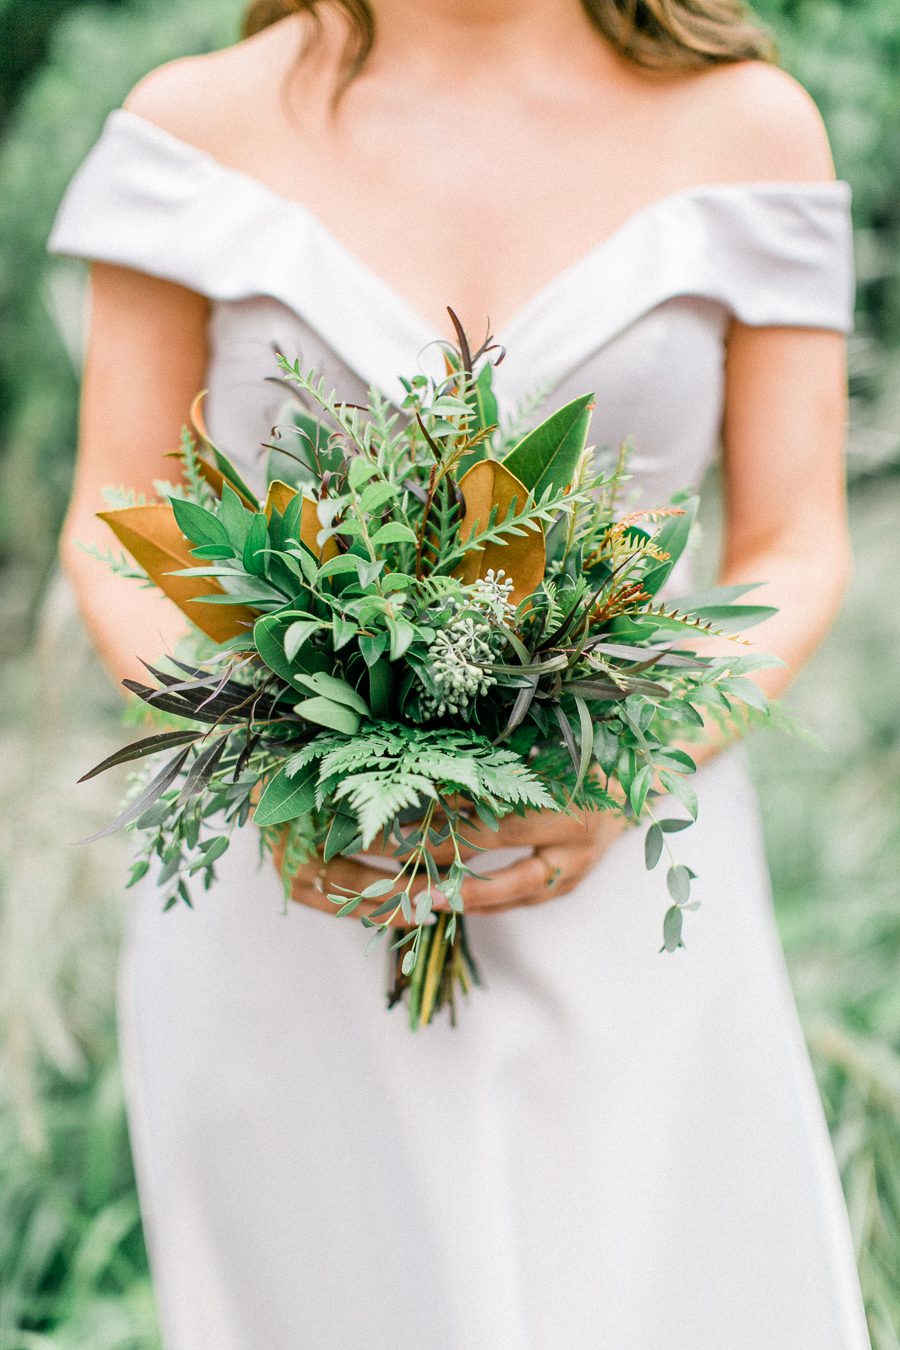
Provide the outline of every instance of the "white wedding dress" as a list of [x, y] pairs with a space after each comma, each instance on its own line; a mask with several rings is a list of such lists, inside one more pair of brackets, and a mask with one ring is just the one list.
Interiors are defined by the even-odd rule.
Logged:
[[[659, 955], [665, 879], [644, 869], [642, 832], [628, 832], [574, 894], [544, 905], [471, 920], [471, 934], [487, 985], [468, 1000], [455, 1030], [443, 1022], [412, 1035], [402, 1010], [384, 1010], [385, 957], [356, 923], [282, 901], [280, 884], [248, 828], [220, 865], [220, 882], [194, 908], [162, 913], [152, 885], [133, 896], [121, 987], [122, 1050], [141, 1199], [166, 1350], [862, 1350], [869, 1345], [839, 1180], [773, 921], [757, 808], [739, 750], [701, 770], [699, 823], [678, 838], [679, 855], [698, 873], [699, 912], [688, 917], [685, 951]], [[540, 292], [500, 334], [509, 354], [495, 374], [501, 406], [508, 414], [538, 380], [551, 387], [545, 410], [592, 389], [597, 397], [593, 439], [604, 445], [631, 436], [640, 497], [655, 504], [700, 478], [717, 449], [723, 398], [723, 340], [732, 315], [747, 323], [849, 330], [853, 305], [848, 186], [844, 183], [755, 183], [691, 187], [646, 207]], [[339, 244], [308, 211], [125, 110], [116, 110], [67, 192], [49, 246], [58, 253], [109, 261], [173, 280], [210, 298], [210, 432], [255, 479], [285, 392], [272, 382], [276, 350], [316, 367], [352, 402], [371, 384], [397, 399], [399, 373], [414, 372], [435, 334], [393, 290]]]

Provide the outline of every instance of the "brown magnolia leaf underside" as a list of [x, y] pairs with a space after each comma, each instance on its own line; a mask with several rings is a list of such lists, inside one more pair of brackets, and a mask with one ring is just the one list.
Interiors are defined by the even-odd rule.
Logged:
[[214, 578], [172, 576], [178, 569], [195, 566], [196, 560], [191, 553], [191, 546], [180, 530], [171, 507], [165, 504], [152, 504], [98, 513], [98, 517], [110, 527], [122, 545], [145, 571], [153, 583], [204, 633], [216, 642], [223, 642], [246, 631], [258, 615], [251, 609], [237, 605], [211, 605], [196, 603], [197, 597], [224, 591]]
[[291, 501], [296, 495], [297, 490], [280, 480], [276, 479], [271, 481], [268, 486], [264, 509], [267, 520], [270, 520], [274, 509], [282, 515]]
[[[504, 542], [491, 543], [468, 552], [456, 572], [465, 583], [472, 583], [483, 576], [491, 569], [504, 571], [513, 581], [512, 601], [517, 604], [534, 592], [543, 579], [546, 561], [545, 541], [542, 530], [525, 530], [521, 536], [508, 536]], [[502, 464], [493, 460], [484, 460], [471, 467], [458, 483], [465, 502], [465, 515], [460, 528], [460, 536], [463, 541], [486, 528], [493, 508], [497, 507], [495, 521], [503, 522], [515, 502], [515, 511], [523, 510], [529, 496], [526, 487]]]

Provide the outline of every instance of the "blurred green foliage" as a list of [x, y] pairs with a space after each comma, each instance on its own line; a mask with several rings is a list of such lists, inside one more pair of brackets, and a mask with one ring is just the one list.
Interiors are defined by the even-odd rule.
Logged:
[[[65, 508], [73, 457], [80, 336], [81, 269], [46, 257], [44, 246], [59, 196], [110, 110], [145, 71], [171, 57], [221, 46], [235, 39], [240, 0], [195, 0], [175, 7], [164, 0], [0, 0], [4, 42], [0, 63], [0, 602], [0, 673], [5, 695], [0, 731], [0, 1014], [7, 1047], [0, 1066], [0, 1350], [149, 1350], [158, 1343], [123, 1121], [112, 1025], [113, 971], [121, 908], [119, 854], [89, 863], [47, 832], [41, 822], [67, 820], [66, 840], [85, 833], [74, 816], [101, 819], [110, 803], [72, 796], [75, 767], [98, 759], [97, 741], [118, 735], [113, 704], [70, 617], [60, 616], [46, 541]], [[798, 683], [791, 702], [829, 746], [760, 738], [755, 748], [779, 918], [847, 1192], [875, 1350], [899, 1350], [900, 1298], [900, 926], [897, 902], [900, 849], [900, 613], [888, 587], [900, 525], [900, 25], [896, 0], [759, 0], [757, 9], [777, 34], [784, 63], [815, 96], [830, 131], [838, 174], [853, 185], [858, 284], [857, 330], [851, 342], [852, 412], [850, 460], [857, 577], [838, 627]], [[43, 700], [40, 726], [33, 711], [35, 686], [50, 677], [59, 695]]]

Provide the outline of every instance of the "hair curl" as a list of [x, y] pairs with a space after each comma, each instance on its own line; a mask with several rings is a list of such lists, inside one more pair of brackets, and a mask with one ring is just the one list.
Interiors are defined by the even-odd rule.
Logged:
[[[770, 35], [749, 17], [742, 0], [581, 0], [583, 9], [594, 26], [622, 55], [641, 67], [665, 72], [693, 71], [717, 64], [751, 60], [774, 60], [776, 51]], [[347, 45], [343, 85], [349, 82], [361, 70], [375, 43], [375, 19], [368, 0], [252, 0], [245, 14], [243, 32], [246, 37], [292, 14], [305, 13], [316, 19], [323, 3], [335, 3], [349, 22], [350, 34]]]

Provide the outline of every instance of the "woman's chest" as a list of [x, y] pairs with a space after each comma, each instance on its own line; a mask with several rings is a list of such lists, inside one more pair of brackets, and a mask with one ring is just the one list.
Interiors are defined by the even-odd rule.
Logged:
[[[729, 315], [719, 303], [694, 296], [680, 296], [661, 303], [597, 344], [554, 350], [554, 332], [548, 332], [545, 346], [536, 330], [512, 334], [503, 359], [493, 374], [502, 421], [531, 420], [589, 391], [596, 399], [591, 438], [600, 451], [614, 452], [623, 441], [630, 441], [633, 488], [641, 500], [665, 500], [674, 490], [697, 483], [717, 450], [724, 391], [724, 342]], [[363, 402], [372, 385], [397, 402], [397, 378], [425, 370], [438, 376], [441, 368], [440, 348], [419, 341], [424, 335], [392, 324], [390, 315], [373, 316], [364, 296], [347, 296], [342, 316], [338, 287], [330, 290], [337, 311], [320, 310], [318, 323], [265, 296], [214, 305], [210, 319], [209, 418], [211, 432], [252, 478], [265, 478], [265, 451], [295, 394], [279, 374], [278, 353], [318, 373], [341, 400]], [[570, 328], [563, 311], [556, 315], [559, 335]]]

